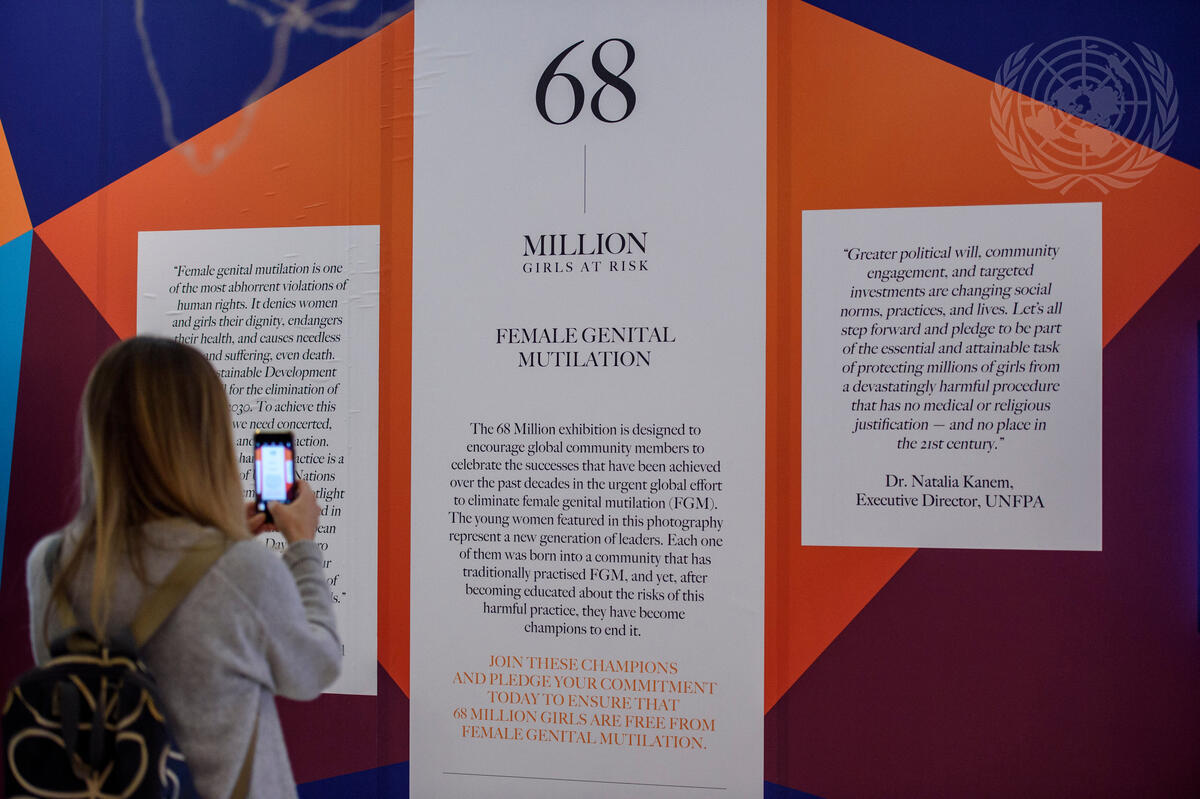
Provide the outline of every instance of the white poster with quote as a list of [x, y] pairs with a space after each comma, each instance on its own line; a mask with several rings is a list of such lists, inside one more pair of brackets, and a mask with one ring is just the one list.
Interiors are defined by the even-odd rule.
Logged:
[[1051, 204], [807, 211], [803, 213], [803, 377], [802, 534], [804, 544], [1009, 549], [1099, 550], [1101, 546], [1102, 335], [1101, 330], [1101, 204]]
[[762, 793], [765, 210], [765, 2], [522, 0], [504, 2], [416, 2], [416, 66], [414, 173], [411, 791], [414, 796], [607, 797], [753, 796]]
[[[139, 232], [138, 246], [138, 331], [177, 339], [198, 348], [209, 357], [227, 387], [232, 412], [236, 447], [246, 498], [253, 498], [252, 440], [255, 429], [294, 431], [296, 474], [311, 485], [324, 511], [316, 537], [335, 607], [344, 656], [341, 675], [328, 692], [369, 695], [376, 694], [377, 648], [378, 382], [379, 340], [379, 226], [312, 227]], [[261, 539], [265, 546], [281, 552], [286, 544], [278, 533], [267, 533]]]

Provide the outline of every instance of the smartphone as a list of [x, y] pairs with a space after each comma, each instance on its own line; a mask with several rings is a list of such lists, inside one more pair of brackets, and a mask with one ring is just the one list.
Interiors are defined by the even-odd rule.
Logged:
[[267, 506], [268, 502], [276, 501], [284, 503], [290, 502], [293, 496], [296, 481], [294, 465], [294, 439], [292, 431], [272, 431], [256, 430], [254, 434], [254, 473], [257, 510], [270, 516]]

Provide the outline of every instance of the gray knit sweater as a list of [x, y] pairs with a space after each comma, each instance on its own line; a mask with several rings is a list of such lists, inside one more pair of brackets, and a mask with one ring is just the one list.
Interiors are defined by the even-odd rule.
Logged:
[[[289, 545], [281, 559], [253, 540], [233, 544], [204, 576], [144, 648], [142, 656], [159, 683], [168, 718], [192, 770], [198, 792], [206, 799], [229, 797], [245, 757], [253, 730], [258, 730], [249, 795], [255, 799], [297, 796], [273, 696], [313, 699], [339, 674], [342, 656], [329, 593], [316, 545], [308, 541]], [[145, 527], [145, 562], [149, 583], [158, 584], [178, 561], [182, 547], [219, 533], [184, 519], [155, 522]], [[48, 544], [62, 532], [39, 541], [26, 563], [34, 657], [40, 664], [49, 657], [41, 632], [50, 593], [43, 562]], [[116, 585], [110, 631], [126, 629], [147, 589], [128, 569], [123, 569]], [[86, 626], [91, 564], [88, 560], [72, 592], [77, 619]], [[51, 614], [50, 638], [62, 633], [56, 614]], [[68, 556], [74, 547], [73, 535], [67, 534], [61, 555]]]

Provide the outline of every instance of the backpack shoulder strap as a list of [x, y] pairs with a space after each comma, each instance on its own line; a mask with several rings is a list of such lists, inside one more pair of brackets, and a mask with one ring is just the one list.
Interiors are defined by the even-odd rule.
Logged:
[[[190, 547], [160, 584], [143, 600], [130, 627], [135, 646], [140, 650], [198, 582], [224, 553], [228, 545], [225, 540]], [[256, 717], [255, 726], [230, 799], [246, 799], [248, 795], [258, 731], [258, 722]]]
[[[228, 543], [222, 540], [189, 548], [160, 584], [143, 600], [130, 627], [135, 646], [140, 650], [204, 575], [226, 551]], [[254, 729], [230, 799], [244, 799], [248, 796], [258, 732], [258, 721], [256, 717]]]
[[226, 542], [223, 541], [201, 544], [186, 550], [180, 560], [164, 579], [143, 601], [139, 607], [130, 627], [133, 643], [140, 650], [210, 568], [226, 552]]
[[[51, 541], [47, 547], [43, 562], [43, 567], [48, 585], [53, 587], [58, 570], [61, 553], [65, 539], [65, 533], [61, 533]], [[78, 626], [77, 619], [67, 597], [59, 595], [56, 601], [53, 597], [51, 601], [55, 606], [60, 622], [65, 630], [71, 630]]]
[[56, 575], [58, 568], [58, 563], [65, 536], [65, 533], [54, 538], [47, 547], [43, 562], [43, 566], [47, 582], [52, 584]]

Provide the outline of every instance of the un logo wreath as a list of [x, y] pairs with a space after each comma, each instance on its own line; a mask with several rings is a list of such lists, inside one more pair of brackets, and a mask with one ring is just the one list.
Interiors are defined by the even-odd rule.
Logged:
[[1088, 182], [1104, 192], [1133, 187], [1152, 171], [1168, 149], [1178, 128], [1178, 95], [1172, 73], [1160, 55], [1140, 44], [1135, 45], [1142, 57], [1140, 63], [1119, 46], [1102, 38], [1081, 36], [1058, 41], [1027, 59], [1032, 43], [1009, 55], [999, 68], [990, 100], [992, 130], [1000, 151], [1018, 174], [1040, 189], [1058, 189], [1064, 194], [1080, 182]]

